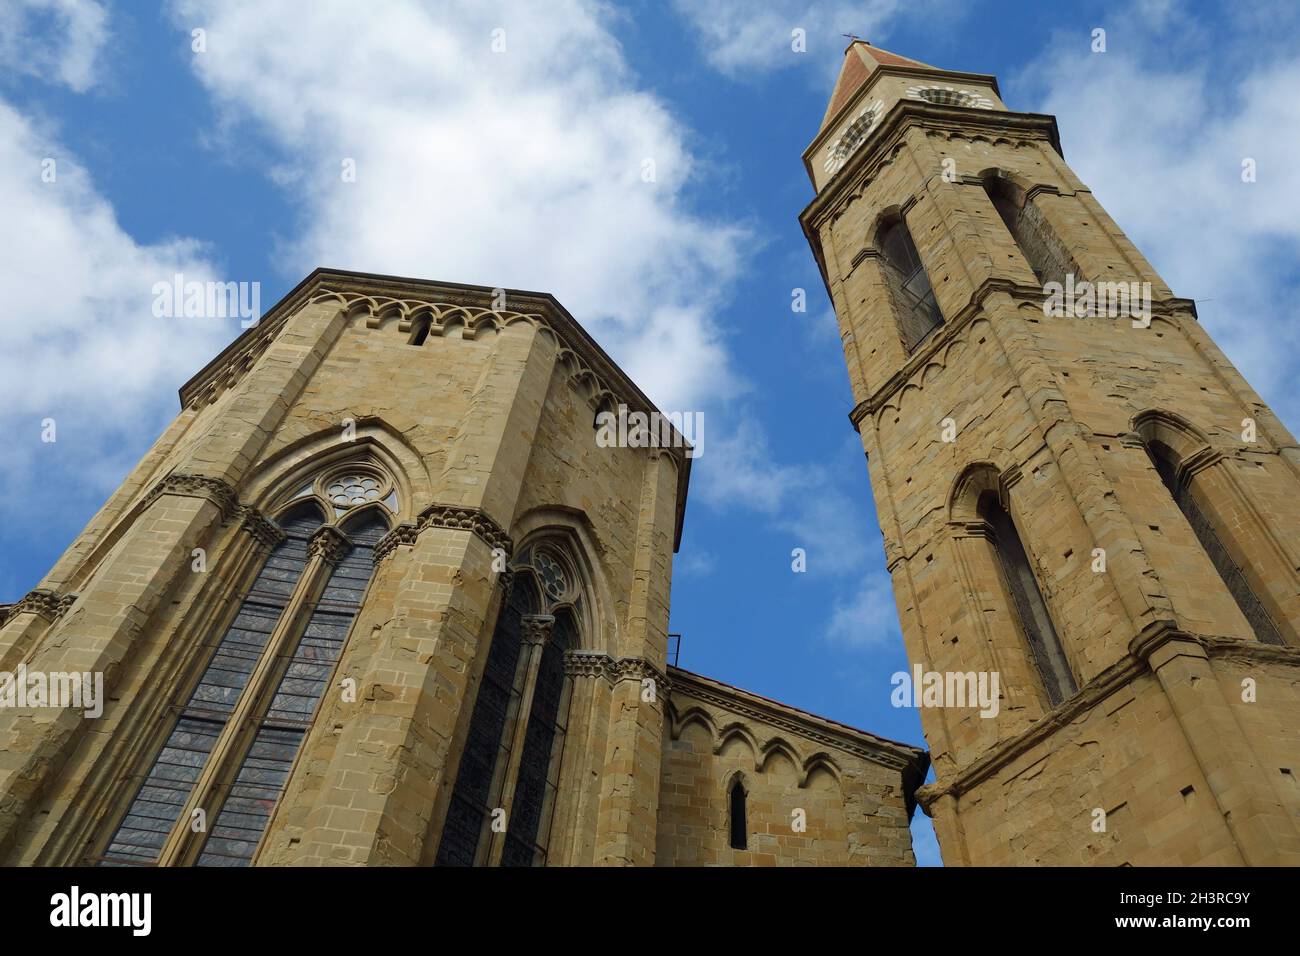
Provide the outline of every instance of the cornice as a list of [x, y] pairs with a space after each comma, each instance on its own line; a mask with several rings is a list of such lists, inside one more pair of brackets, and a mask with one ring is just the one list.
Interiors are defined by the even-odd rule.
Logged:
[[420, 531], [430, 527], [469, 531], [480, 538], [491, 549], [502, 549], [508, 558], [514, 551], [513, 541], [504, 529], [484, 511], [478, 508], [434, 503], [420, 513], [417, 526]]
[[16, 603], [4, 606], [0, 614], [0, 627], [21, 613], [33, 613], [52, 624], [63, 616], [79, 596], [75, 593], [62, 594], [52, 589], [36, 588], [29, 592]]
[[1300, 668], [1300, 649], [1220, 637], [1194, 634], [1179, 630], [1171, 620], [1157, 620], [1148, 625], [1130, 643], [1129, 652], [1090, 681], [1074, 695], [1061, 703], [1033, 725], [1015, 736], [997, 744], [962, 771], [921, 788], [917, 795], [926, 811], [940, 798], [947, 795], [959, 797], [1091, 710], [1142, 674], [1151, 673], [1150, 660], [1160, 648], [1172, 642], [1182, 642], [1207, 657], [1256, 662], [1277, 662]]
[[415, 544], [421, 529], [416, 524], [409, 522], [403, 522], [393, 528], [376, 543], [374, 550], [374, 560], [377, 564], [393, 553], [398, 546], [409, 546]]
[[[967, 304], [909, 357], [908, 361], [867, 397], [850, 410], [848, 417], [855, 429], [860, 431], [861, 421], [877, 412], [940, 352], [961, 335], [976, 317], [985, 316], [984, 303], [994, 293], [1004, 293], [1024, 304], [1040, 305], [1048, 297], [1041, 287], [1016, 283], [1004, 278], [994, 276], [986, 279], [976, 288]], [[1195, 321], [1197, 317], [1194, 300], [1170, 296], [1152, 299], [1151, 307], [1152, 315], [1171, 321], [1177, 316], [1188, 315]], [[1062, 317], [1061, 321], [1082, 321]]]
[[[854, 197], [866, 183], [876, 178], [881, 167], [891, 160], [893, 152], [904, 145], [905, 134], [914, 127], [951, 134], [1020, 136], [1046, 140], [1062, 156], [1056, 119], [1050, 115], [938, 105], [919, 100], [901, 99], [888, 112], [868, 139], [822, 187], [798, 217], [807, 232], [820, 224], [822, 218], [836, 212], [838, 205]], [[813, 155], [820, 144], [820, 136], [806, 155]]]
[[[258, 324], [244, 331], [179, 390], [183, 409], [196, 409], [213, 401], [253, 366], [259, 356], [276, 338], [292, 315], [311, 303], [335, 302], [351, 316], [362, 315], [371, 328], [396, 315], [398, 328], [409, 331], [413, 322], [427, 315], [432, 335], [443, 335], [452, 324], [463, 324], [462, 336], [473, 339], [485, 327], [500, 329], [523, 321], [554, 337], [560, 349], [558, 361], [568, 374], [568, 380], [594, 410], [607, 403], [627, 405], [628, 409], [648, 414], [659, 410], [554, 297], [544, 293], [318, 268], [266, 312]], [[671, 455], [677, 466], [677, 505], [674, 550], [680, 545], [691, 462], [682, 441], [679, 446], [655, 449]], [[501, 291], [514, 308], [508, 311], [490, 308]]]
[[901, 772], [912, 772], [921, 775], [915, 782], [919, 784], [929, 763], [928, 755], [923, 749], [893, 741], [810, 714], [678, 668], [670, 667], [669, 672], [675, 690], [687, 696], [780, 729], [815, 743], [832, 747]]

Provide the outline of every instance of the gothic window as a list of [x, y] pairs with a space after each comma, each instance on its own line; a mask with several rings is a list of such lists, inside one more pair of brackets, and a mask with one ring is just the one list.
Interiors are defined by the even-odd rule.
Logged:
[[1011, 517], [1001, 505], [995, 492], [989, 491], [980, 496], [979, 513], [988, 525], [1007, 589], [1012, 599], [1013, 610], [1029, 645], [1050, 704], [1054, 706], [1074, 694], [1077, 686], [1055, 629], [1026, 552]]
[[746, 808], [747, 796], [741, 780], [738, 776], [731, 785], [728, 796], [729, 804], [729, 819], [730, 845], [732, 849], [743, 850], [747, 849], [747, 827]]
[[[285, 535], [263, 565], [190, 694], [178, 708], [180, 714], [98, 862], [102, 865], [149, 865], [197, 862], [201, 865], [245, 866], [253, 857], [343, 647], [373, 572], [373, 547], [388, 530], [387, 506], [372, 504], [384, 496], [394, 508], [397, 500], [390, 480], [375, 467], [326, 475], [297, 492], [276, 522]], [[340, 527], [325, 520], [330, 512], [346, 517]], [[191, 827], [196, 818], [212, 826]]]
[[499, 614], [476, 698], [436, 861], [438, 865], [474, 866], [485, 828], [491, 823], [493, 779], [496, 768], [509, 758], [509, 743], [506, 732], [510, 716], [517, 708], [521, 689], [515, 685], [522, 645], [522, 620], [536, 607], [528, 581], [516, 577], [512, 582], [508, 598]]
[[570, 683], [565, 674], [565, 655], [578, 646], [578, 622], [582, 599], [571, 564], [549, 545], [528, 548], [515, 564], [510, 588], [494, 629], [434, 864], [439, 865], [544, 866], [566, 734]]
[[1162, 482], [1179, 508], [1260, 642], [1284, 646], [1285, 641], [1271, 617], [1249, 584], [1241, 569], [1220, 538], [1210, 520], [1198, 504], [1187, 481], [1180, 476], [1176, 453], [1163, 444], [1152, 442], [1146, 446]]
[[984, 189], [1022, 255], [1041, 285], [1050, 282], [1065, 283], [1067, 274], [1074, 274], [1079, 280], [1076, 263], [1035, 204], [1026, 197], [1023, 191], [1001, 176], [992, 173], [984, 178]]
[[885, 267], [885, 278], [898, 319], [905, 347], [909, 352], [913, 351], [933, 332], [944, 323], [926, 272], [904, 221], [900, 218], [882, 228], [878, 238], [878, 245]]

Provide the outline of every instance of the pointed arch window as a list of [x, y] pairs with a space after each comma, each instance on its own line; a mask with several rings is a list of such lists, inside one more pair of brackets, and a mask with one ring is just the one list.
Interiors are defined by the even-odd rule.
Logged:
[[492, 636], [434, 864], [450, 866], [488, 865], [545, 866], [566, 733], [571, 683], [565, 672], [566, 654], [577, 648], [582, 597], [570, 561], [549, 545], [527, 549], [513, 568], [511, 583]]
[[937, 329], [942, 326], [944, 321], [927, 274], [904, 220], [900, 217], [884, 225], [878, 235], [877, 243], [885, 268], [885, 278], [898, 320], [905, 348], [911, 353]]
[[732, 783], [729, 789], [728, 801], [729, 805], [729, 836], [731, 849], [743, 850], [747, 849], [747, 795], [741, 779], [737, 776]]
[[1216, 531], [1213, 523], [1197, 502], [1175, 452], [1159, 441], [1146, 441], [1145, 447], [1165, 487], [1175, 502], [1259, 641], [1267, 644], [1286, 645], [1285, 640], [1264, 605], [1250, 585], [1241, 568]]
[[1050, 282], [1065, 283], [1067, 275], [1072, 274], [1079, 278], [1076, 263], [1034, 202], [1029, 199], [1024, 191], [1003, 176], [992, 173], [984, 177], [983, 184], [985, 191], [1025, 260], [1041, 285]]
[[325, 476], [298, 493], [277, 520], [284, 536], [263, 565], [189, 695], [178, 708], [180, 714], [99, 859], [99, 865], [248, 865], [256, 852], [360, 608], [374, 570], [374, 547], [389, 529], [388, 504], [397, 504], [390, 480], [372, 467]]
[[980, 495], [978, 509], [980, 517], [986, 522], [1016, 617], [1029, 646], [1050, 704], [1054, 706], [1077, 692], [1077, 685], [1026, 552], [1011, 516], [1003, 507], [995, 491], [989, 490]]

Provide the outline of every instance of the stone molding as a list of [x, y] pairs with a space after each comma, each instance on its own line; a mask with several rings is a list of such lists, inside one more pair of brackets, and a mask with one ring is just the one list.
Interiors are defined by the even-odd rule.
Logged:
[[[989, 297], [997, 293], [1004, 293], [1021, 302], [1039, 305], [1048, 297], [1041, 287], [1021, 285], [1004, 278], [993, 276], [982, 281], [972, 294], [969, 303], [950, 319], [913, 354], [906, 363], [849, 412], [849, 419], [855, 429], [860, 431], [862, 421], [884, 408], [894, 396], [909, 384], [919, 384], [915, 381], [931, 363], [945, 364], [935, 357], [963, 336], [969, 325], [979, 318], [990, 319], [983, 305]], [[1152, 316], [1172, 321], [1179, 317], [1197, 318], [1194, 301], [1170, 295], [1152, 299]]]
[[430, 527], [469, 531], [481, 539], [490, 549], [502, 549], [508, 557], [513, 553], [513, 542], [505, 530], [481, 508], [442, 504], [434, 504], [424, 509], [419, 515], [418, 526], [420, 531]]
[[661, 694], [671, 691], [671, 682], [667, 675], [652, 663], [642, 658], [622, 658], [617, 660], [601, 652], [574, 650], [564, 653], [565, 671], [567, 676], [602, 677], [613, 686], [628, 679], [640, 681], [649, 678], [655, 681]]
[[413, 545], [418, 537], [420, 530], [414, 523], [404, 522], [395, 526], [376, 543], [374, 550], [374, 560], [377, 565], [399, 546], [408, 546]]
[[[845, 732], [837, 732], [831, 727], [820, 727], [811, 720], [799, 720], [796, 715], [783, 713], [775, 707], [764, 706], [758, 702], [752, 703], [740, 694], [726, 694], [679, 671], [678, 686], [686, 696], [711, 704], [723, 710], [776, 728], [806, 740], [846, 752], [870, 762], [902, 772], [911, 769], [919, 769], [922, 775], [928, 763], [923, 750], [875, 737], [864, 731], [857, 731], [858, 736]], [[873, 743], [868, 743], [862, 738], [870, 738]]]
[[1129, 653], [1096, 676], [1071, 697], [1059, 704], [1039, 721], [1019, 734], [994, 746], [960, 773], [920, 788], [918, 798], [928, 813], [932, 804], [946, 795], [959, 797], [1077, 719], [1144, 673], [1152, 673], [1149, 661], [1160, 648], [1172, 642], [1183, 642], [1199, 656], [1237, 660], [1287, 663], [1300, 668], [1300, 649], [1180, 631], [1171, 620], [1157, 620], [1148, 625], [1130, 642]]
[[[404, 522], [395, 526], [375, 545], [375, 559], [377, 564], [392, 553], [398, 546], [413, 546], [422, 532], [429, 528], [438, 528], [467, 531], [478, 537], [491, 549], [501, 549], [508, 558], [513, 552], [514, 546], [511, 537], [486, 512], [479, 508], [442, 504], [433, 504], [421, 511], [416, 522]], [[498, 579], [508, 589], [509, 581], [508, 572], [503, 572]]]
[[146, 495], [140, 506], [140, 511], [147, 509], [156, 499], [166, 494], [201, 498], [210, 502], [217, 506], [226, 522], [239, 513], [241, 507], [235, 489], [226, 481], [214, 477], [173, 472], [156, 482]]

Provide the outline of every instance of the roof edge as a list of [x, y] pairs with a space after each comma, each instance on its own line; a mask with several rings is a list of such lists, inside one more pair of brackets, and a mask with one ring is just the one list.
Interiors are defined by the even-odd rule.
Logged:
[[[485, 306], [500, 288], [323, 267], [318, 267], [278, 300], [256, 323], [243, 331], [180, 388], [179, 397], [183, 409], [201, 388], [207, 385], [228, 362], [271, 325], [285, 321], [315, 295], [323, 292], [350, 292], [365, 295], [385, 295], [395, 298], [427, 298], [430, 291], [438, 291], [438, 300], [455, 305]], [[505, 288], [505, 296], [519, 307], [513, 311], [541, 313], [561, 339], [608, 382], [631, 410], [663, 414], [611, 357], [551, 293]], [[674, 536], [674, 553], [680, 548], [692, 459], [683, 448], [669, 448], [678, 465], [677, 495]]]

